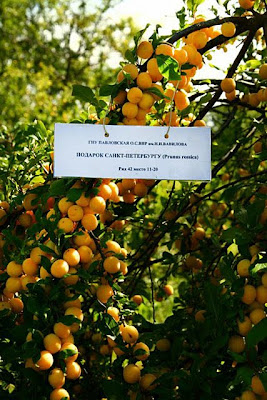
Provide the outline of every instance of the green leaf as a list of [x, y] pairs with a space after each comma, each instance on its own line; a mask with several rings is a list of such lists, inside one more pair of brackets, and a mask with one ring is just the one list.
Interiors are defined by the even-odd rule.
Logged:
[[200, 105], [207, 103], [211, 100], [212, 96], [212, 94], [210, 93], [208, 93], [206, 94], [200, 98], [200, 99], [197, 104]]
[[246, 366], [241, 366], [243, 367], [238, 368], [236, 376], [233, 383], [234, 384], [236, 385], [240, 383], [244, 383], [248, 386], [250, 386], [252, 377], [254, 374], [254, 370]]
[[127, 49], [125, 53], [125, 57], [130, 63], [135, 64], [135, 63], [137, 60], [136, 52], [134, 50], [134, 52], [128, 49]]
[[112, 85], [105, 85], [101, 87], [100, 86], [99, 95], [102, 96], [110, 96], [114, 94], [117, 90], [118, 85], [116, 84]]
[[76, 354], [77, 354], [77, 351], [74, 349], [64, 349], [66, 350], [61, 350], [59, 353], [58, 358], [62, 360], [63, 358], [63, 360]]
[[155, 87], [150, 88], [146, 89], [146, 92], [152, 93], [159, 97], [160, 99], [167, 98], [165, 99], [170, 99], [169, 97], [164, 95], [160, 90]]
[[186, 63], [182, 65], [182, 72], [184, 70], [188, 70], [193, 68], [194, 66], [195, 65], [188, 63]]
[[246, 342], [248, 347], [250, 348], [256, 345], [260, 342], [267, 338], [267, 319], [264, 319], [262, 320], [250, 330], [246, 338]]
[[163, 77], [167, 79], [168, 80], [181, 80], [181, 74], [179, 68], [179, 63], [172, 57], [161, 54], [156, 56], [157, 61], [159, 70]]
[[196, 11], [198, 6], [204, 2], [204, 0], [187, 0], [186, 3], [188, 10], [192, 12], [193, 15]]
[[[51, 267], [51, 263], [49, 259], [45, 256], [41, 255], [41, 265], [46, 271], [50, 273]], [[45, 251], [44, 249], [43, 251]], [[41, 246], [40, 247], [41, 249]]]
[[58, 322], [60, 322], [67, 326], [69, 326], [73, 324], [74, 323], [80, 323], [81, 321], [73, 315], [65, 315], [65, 316], [60, 317]]
[[185, 11], [185, 7], [182, 8], [182, 9], [176, 12], [176, 16], [179, 20], [180, 27], [179, 27], [181, 31], [185, 26], [186, 16]]
[[96, 106], [98, 105], [98, 102], [92, 89], [86, 86], [80, 85], [73, 85], [73, 89], [72, 94], [73, 96], [78, 98], [78, 99], [83, 101], [88, 102], [93, 105]]
[[149, 22], [145, 27], [145, 28], [136, 33], [134, 37], [135, 47], [137, 47], [139, 41], [143, 35], [150, 25]]
[[63, 179], [60, 179], [53, 181], [50, 187], [49, 194], [49, 195], [53, 197], [54, 196], [59, 196], [63, 194], [65, 194], [65, 181]]
[[260, 271], [263, 270], [267, 269], [267, 263], [258, 263], [249, 271], [253, 274], [255, 274]]
[[106, 380], [102, 382], [102, 387], [106, 396], [111, 400], [116, 400], [120, 399], [125, 398], [125, 394], [124, 392], [122, 383], [114, 380]]
[[69, 201], [74, 202], [78, 200], [81, 196], [83, 192], [83, 189], [81, 188], [72, 188], [67, 192], [66, 197], [67, 197]]

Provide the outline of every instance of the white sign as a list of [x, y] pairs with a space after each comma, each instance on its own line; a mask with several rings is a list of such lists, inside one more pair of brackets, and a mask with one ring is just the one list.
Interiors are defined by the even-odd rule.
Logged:
[[106, 137], [102, 125], [82, 124], [59, 124], [55, 124], [54, 173], [54, 177], [80, 177], [103, 178], [134, 178], [180, 180], [202, 180], [207, 181], [211, 179], [211, 135], [210, 128], [202, 127], [187, 127], [183, 128], [171, 127], [169, 133], [169, 139], [164, 138], [168, 127], [109, 125], [105, 126], [110, 136]]

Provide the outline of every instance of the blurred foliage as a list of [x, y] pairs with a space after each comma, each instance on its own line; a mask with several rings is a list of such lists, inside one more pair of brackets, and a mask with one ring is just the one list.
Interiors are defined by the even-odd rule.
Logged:
[[[98, 2], [93, 5], [86, 1], [80, 0], [73, 1], [69, 0], [1, 0], [0, 5], [0, 120], [2, 124], [12, 127], [18, 122], [33, 122], [36, 118], [42, 120], [50, 128], [54, 122], [66, 122], [78, 115], [79, 111], [71, 96], [72, 85], [76, 82], [83, 83], [95, 88], [104, 83], [114, 80], [112, 69], [108, 65], [108, 60], [116, 58], [120, 59], [128, 48], [136, 28], [131, 18], [119, 21], [112, 20], [108, 13], [117, 2], [116, 0], [106, 0]], [[121, 34], [124, 38], [124, 41], [118, 40]]]

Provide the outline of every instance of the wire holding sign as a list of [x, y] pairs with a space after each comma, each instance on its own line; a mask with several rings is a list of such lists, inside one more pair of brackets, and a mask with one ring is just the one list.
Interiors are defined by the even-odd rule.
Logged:
[[55, 124], [55, 160], [54, 177], [72, 177], [129, 178], [209, 181], [211, 177], [211, 133], [209, 128], [188, 127], [184, 128], [171, 127], [169, 141], [162, 141], [166, 127], [137, 126], [109, 126], [109, 130], [112, 135], [112, 139], [103, 140], [103, 126], [99, 125], [73, 124]]

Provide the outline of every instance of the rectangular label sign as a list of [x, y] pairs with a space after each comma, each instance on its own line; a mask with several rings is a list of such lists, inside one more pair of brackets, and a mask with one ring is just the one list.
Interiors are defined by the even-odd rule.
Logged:
[[55, 128], [54, 167], [54, 177], [61, 177], [121, 178], [130, 178], [207, 181], [211, 179], [211, 135], [210, 128], [202, 127], [187, 127], [183, 128], [171, 127], [169, 131], [169, 139], [164, 138], [168, 127], [109, 125], [105, 126], [110, 136], [105, 137], [103, 125], [79, 124], [66, 124], [56, 123]]

